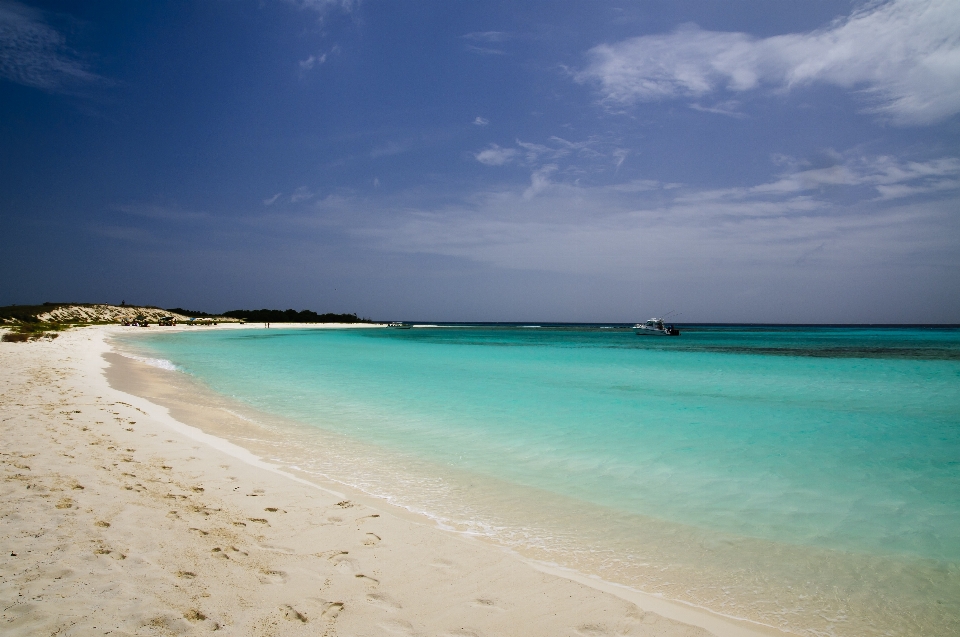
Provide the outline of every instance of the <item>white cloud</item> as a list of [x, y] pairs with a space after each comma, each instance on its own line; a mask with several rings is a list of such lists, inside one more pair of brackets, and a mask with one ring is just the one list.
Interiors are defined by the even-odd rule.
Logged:
[[200, 211], [184, 210], [178, 207], [153, 204], [129, 204], [114, 207], [119, 211], [129, 215], [153, 220], [177, 223], [198, 222], [211, 221], [214, 217], [210, 213]]
[[[826, 156], [837, 164], [816, 168], [786, 157], [779, 160], [791, 168], [769, 181], [745, 187], [715, 190], [643, 180], [604, 186], [582, 186], [562, 181], [556, 165], [550, 164], [532, 172], [529, 186], [473, 193], [456, 203], [432, 209], [404, 200], [383, 204], [392, 211], [387, 217], [376, 217], [351, 227], [349, 232], [369, 240], [380, 249], [410, 253], [426, 253], [465, 258], [501, 267], [583, 273], [621, 272], [683, 257], [673, 268], [700, 275], [721, 265], [728, 268], [789, 267], [833, 260], [854, 268], [888, 261], [894, 254], [905, 263], [916, 263], [927, 250], [931, 259], [947, 258], [960, 265], [954, 246], [960, 238], [960, 218], [954, 214], [960, 195], [960, 159], [950, 157], [910, 162], [887, 156], [864, 156], [851, 151]], [[369, 208], [360, 202], [341, 200], [324, 208], [339, 210], [344, 223], [356, 224], [358, 216], [343, 210]]]
[[308, 71], [312, 69], [316, 66], [322, 65], [327, 60], [327, 54], [325, 53], [318, 56], [312, 55], [305, 59], [299, 62], [299, 66], [302, 71]]
[[[681, 305], [688, 317], [697, 306], [709, 314], [733, 308], [746, 313], [723, 320], [882, 321], [921, 320], [894, 314], [918, 301], [929, 322], [955, 322], [960, 306], [953, 291], [960, 262], [960, 189], [891, 200], [878, 199], [873, 181], [918, 188], [955, 178], [960, 166], [955, 158], [911, 160], [847, 152], [821, 155], [814, 164], [792, 158], [779, 158], [778, 175], [727, 193], [643, 179], [610, 185], [576, 185], [562, 169], [546, 176], [548, 185], [534, 197], [523, 197], [531, 182], [465, 192], [453, 184], [439, 185], [425, 198], [421, 186], [366, 193], [344, 190], [337, 196], [318, 197], [307, 207], [287, 207], [282, 214], [262, 213], [248, 222], [259, 231], [306, 243], [336, 233], [357, 253], [418, 264], [421, 273], [472, 271], [507, 281], [523, 280], [523, 295], [535, 294], [546, 279], [564, 280], [551, 294], [560, 296], [560, 307], [591, 297], [590, 311], [623, 295], [630, 303]], [[766, 187], [802, 172], [795, 182], [841, 184], [803, 190]], [[762, 314], [776, 307], [781, 315]]]
[[502, 42], [508, 38], [508, 34], [506, 32], [498, 31], [486, 31], [482, 32], [473, 32], [463, 35], [465, 39], [490, 43]]
[[504, 55], [505, 51], [501, 49], [491, 46], [506, 40], [510, 36], [506, 32], [496, 31], [466, 33], [462, 37], [469, 42], [466, 45], [467, 50], [477, 53], [491, 55]]
[[481, 163], [490, 166], [500, 166], [511, 162], [517, 154], [517, 150], [513, 149], [499, 147], [497, 144], [492, 144], [487, 148], [477, 153], [473, 156]]
[[552, 164], [548, 164], [534, 171], [531, 175], [531, 185], [523, 192], [523, 199], [530, 199], [543, 192], [554, 183], [550, 180], [550, 175], [558, 170], [558, 166]]
[[630, 150], [626, 149], [619, 148], [614, 150], [612, 154], [615, 160], [615, 164], [617, 171], [619, 169], [629, 154]]
[[291, 203], [297, 203], [308, 200], [314, 197], [314, 193], [310, 191], [307, 187], [301, 186], [296, 189], [293, 193], [290, 198]]
[[391, 156], [401, 154], [409, 149], [407, 143], [399, 143], [395, 141], [389, 141], [383, 145], [373, 149], [369, 155], [373, 158]]
[[481, 126], [485, 126], [489, 124], [489, 120], [480, 116], [477, 116], [473, 123], [474, 125]]
[[264, 205], [269, 206], [276, 202], [282, 194], [283, 193], [277, 193], [271, 197], [267, 198], [263, 200]]
[[740, 102], [736, 100], [726, 100], [714, 104], [710, 106], [705, 106], [698, 103], [694, 103], [690, 104], [690, 108], [703, 112], [707, 112], [737, 118], [744, 118], [746, 115], [739, 111]]
[[495, 144], [474, 155], [480, 162], [489, 165], [502, 165], [509, 163], [535, 168], [546, 165], [553, 165], [552, 171], [558, 171], [564, 174], [581, 176], [591, 173], [601, 173], [609, 171], [612, 167], [614, 171], [618, 170], [631, 151], [618, 146], [617, 138], [602, 138], [593, 136], [581, 141], [572, 141], [556, 136], [550, 136], [545, 143], [528, 142], [516, 139], [516, 148], [502, 148]]
[[21, 84], [55, 92], [67, 91], [71, 85], [103, 80], [98, 76], [88, 71], [85, 64], [80, 61], [76, 53], [67, 47], [63, 36], [44, 22], [42, 13], [17, 3], [0, 3], [0, 77]]
[[322, 17], [327, 13], [332, 10], [338, 9], [348, 13], [352, 12], [355, 6], [360, 4], [359, 0], [287, 0], [287, 2], [296, 6], [301, 9], [311, 10], [317, 13]]
[[575, 77], [580, 81], [598, 81], [606, 102], [622, 104], [678, 98], [697, 99], [722, 91], [741, 93], [765, 87], [777, 90], [789, 90], [810, 84], [823, 83], [860, 91], [870, 112], [886, 115], [899, 124], [929, 124], [960, 113], [960, 4], [954, 0], [895, 0], [869, 3], [849, 16], [813, 32], [757, 38], [744, 33], [705, 31], [688, 24], [669, 34], [643, 36], [595, 47], [586, 53], [591, 63]]
[[349, 232], [380, 249], [413, 254], [434, 254], [462, 258], [503, 268], [633, 277], [640, 272], [723, 279], [722, 270], [737, 278], [761, 270], [769, 278], [801, 264], [829, 263], [840, 272], [894, 262], [912, 265], [945, 257], [960, 266], [953, 246], [960, 236], [960, 223], [950, 221], [957, 200], [914, 202], [893, 206], [872, 204], [865, 210], [858, 204], [847, 206], [807, 196], [781, 196], [759, 199], [719, 200], [690, 196], [664, 201], [664, 188], [653, 186], [646, 197], [640, 192], [626, 193], [612, 187], [582, 187], [549, 181], [549, 176], [541, 173], [532, 178], [540, 189], [536, 196], [527, 196], [530, 190], [477, 193], [462, 203], [435, 210], [397, 206], [395, 214], [352, 227]]
[[[831, 166], [815, 168], [796, 168], [797, 163], [783, 158], [778, 159], [796, 165], [773, 181], [748, 187], [693, 191], [682, 194], [675, 200], [684, 203], [699, 203], [794, 197], [800, 195], [811, 196], [828, 189], [839, 187], [863, 187], [877, 195], [879, 199], [889, 199], [921, 194], [940, 192], [960, 188], [960, 159], [947, 157], [920, 162], [916, 161], [903, 162], [889, 156], [864, 156], [848, 152], [848, 156], [838, 155], [838, 162]], [[873, 196], [865, 193], [863, 197]]]

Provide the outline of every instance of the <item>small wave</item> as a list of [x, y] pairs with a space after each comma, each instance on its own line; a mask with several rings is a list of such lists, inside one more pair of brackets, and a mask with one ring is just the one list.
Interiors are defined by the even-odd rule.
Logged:
[[154, 367], [171, 371], [178, 371], [179, 369], [175, 364], [168, 360], [164, 359], [145, 357], [129, 354], [121, 353], [122, 356], [141, 362]]
[[221, 410], [234, 416], [240, 419], [254, 424], [261, 425], [259, 421], [253, 419], [245, 416], [235, 411], [225, 408], [221, 408]]

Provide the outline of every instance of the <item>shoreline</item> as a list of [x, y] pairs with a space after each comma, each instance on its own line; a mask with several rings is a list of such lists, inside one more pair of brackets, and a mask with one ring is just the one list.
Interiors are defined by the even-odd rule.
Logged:
[[[347, 512], [360, 516], [353, 519], [358, 531], [376, 524], [377, 528], [346, 543], [361, 547], [339, 554], [350, 558], [318, 557], [324, 553], [295, 551], [300, 561], [310, 558], [317, 562], [314, 572], [327, 572], [324, 598], [294, 600], [296, 604], [265, 603], [276, 607], [265, 613], [278, 622], [282, 619], [295, 622], [282, 626], [306, 628], [321, 622], [334, 633], [342, 630], [349, 634], [383, 632], [387, 622], [394, 627], [406, 626], [417, 632], [448, 630], [435, 623], [444, 619], [456, 619], [450, 624], [466, 624], [469, 617], [475, 626], [473, 634], [486, 634], [491, 630], [499, 634], [556, 634], [564, 632], [604, 634], [606, 626], [623, 634], [691, 635], [712, 633], [720, 637], [739, 635], [787, 635], [778, 629], [733, 618], [725, 618], [705, 609], [689, 606], [573, 572], [528, 560], [498, 546], [438, 528], [433, 521], [338, 484], [321, 485], [316, 478], [309, 480], [279, 469], [244, 447], [225, 438], [212, 435], [193, 425], [190, 418], [175, 418], [172, 410], [131, 393], [125, 393], [108, 384], [106, 376], [107, 361], [99, 357], [112, 351], [105, 335], [121, 328], [95, 327], [69, 331], [51, 343], [5, 344], [0, 353], [5, 363], [4, 396], [4, 424], [8, 450], [26, 443], [22, 435], [10, 437], [9, 424], [51, 415], [26, 408], [13, 410], [9, 393], [17, 391], [16, 372], [45, 366], [56, 370], [61, 383], [69, 382], [74, 392], [62, 406], [77, 407], [93, 404], [105, 412], [108, 406], [122, 418], [137, 418], [135, 426], [117, 428], [106, 424], [106, 419], [85, 424], [81, 432], [73, 431], [78, 426], [65, 422], [59, 425], [61, 437], [73, 436], [125, 438], [130, 462], [145, 463], [138, 456], [155, 456], [168, 450], [154, 437], [172, 436], [191, 471], [184, 475], [161, 462], [157, 479], [161, 481], [165, 471], [185, 484], [190, 480], [221, 484], [216, 495], [222, 499], [215, 508], [208, 503], [195, 503], [190, 506], [218, 511], [249, 508], [250, 503], [266, 495], [255, 495], [257, 483], [270, 483], [277, 492], [284, 492], [282, 507], [268, 507], [265, 511], [298, 510], [295, 515], [287, 514], [284, 525], [277, 519], [264, 520], [262, 512], [250, 512], [247, 520], [257, 520], [252, 526], [267, 525], [264, 529], [278, 528], [268, 534], [288, 534], [291, 529], [312, 526], [307, 522], [327, 516], [318, 526], [348, 526], [341, 515]], [[434, 571], [449, 569], [459, 565], [458, 580], [460, 587], [476, 589], [478, 584], [491, 578], [499, 583], [488, 597], [499, 599], [521, 599], [512, 604], [461, 595], [426, 593], [424, 583], [444, 579]], [[183, 618], [172, 618], [169, 612], [164, 616], [181, 630], [196, 629], [213, 621], [205, 618], [217, 616], [210, 602], [195, 601], [194, 606], [207, 605], [208, 609], [198, 608], [181, 612]], [[358, 579], [376, 581], [376, 592], [361, 594], [347, 586], [334, 587], [334, 578], [352, 570], [346, 583], [356, 585]], [[207, 594], [222, 601], [236, 595], [239, 589], [255, 597], [245, 585], [226, 578], [226, 582], [214, 593], [208, 587]], [[259, 534], [240, 543], [248, 546], [257, 545], [255, 551], [244, 548], [234, 552], [252, 556], [255, 552], [270, 554], [273, 549], [265, 548], [268, 533], [258, 528]], [[239, 630], [244, 625], [250, 626], [251, 614], [223, 616], [223, 625]], [[200, 536], [196, 526], [184, 530], [182, 542], [192, 545], [204, 542], [211, 530]], [[431, 566], [431, 557], [423, 552], [424, 544], [454, 559], [442, 558], [452, 565]], [[334, 549], [344, 531], [331, 529], [327, 537], [316, 541], [326, 545], [326, 553]], [[139, 488], [125, 483], [119, 490], [119, 495], [141, 500]], [[256, 578], [281, 579], [266, 588], [286, 588], [291, 576], [271, 576], [261, 573]], [[36, 622], [30, 623], [28, 614], [19, 617], [25, 622], [17, 622], [25, 634], [38, 626]], [[243, 463], [243, 468], [222, 469], [224, 458]], [[242, 528], [234, 521], [230, 530], [241, 535], [251, 533], [244, 521]], [[162, 502], [151, 514], [167, 521], [169, 514], [158, 509], [168, 508]], [[177, 527], [176, 519], [186, 519], [189, 512], [178, 509], [169, 526]], [[202, 486], [192, 495], [186, 494], [186, 499], [209, 498]], [[110, 526], [97, 528], [113, 529], [112, 534], [122, 533], [123, 526], [107, 521]], [[544, 622], [544, 604], [553, 610], [551, 622]], [[417, 609], [413, 614], [420, 623], [398, 617], [410, 614], [410, 609]], [[362, 564], [352, 555], [369, 551]], [[283, 568], [260, 567], [259, 571], [284, 572]], [[128, 364], [153, 369], [132, 359], [126, 359]], [[87, 443], [85, 451], [94, 446], [101, 450], [95, 439]], [[489, 611], [496, 606], [499, 618], [491, 619]], [[11, 543], [11, 535], [4, 530], [4, 545]], [[88, 483], [96, 470], [87, 465]], [[4, 589], [4, 600], [11, 598], [8, 584]], [[38, 450], [44, 445], [37, 439], [33, 444]], [[82, 456], [75, 444], [74, 459]], [[119, 483], [132, 482], [121, 474]], [[303, 501], [314, 501], [311, 507], [303, 507]], [[384, 551], [383, 546], [389, 543], [393, 551]], [[417, 573], [421, 577], [411, 580], [410, 573]], [[57, 469], [56, 460], [46, 470]], [[463, 607], [459, 613], [451, 611], [459, 605]], [[90, 418], [69, 416], [75, 421]], [[329, 594], [330, 588], [337, 588], [337, 594]], [[592, 633], [584, 630], [589, 627], [597, 627]], [[224, 476], [224, 470], [238, 475]], [[223, 325], [230, 328], [255, 327]], [[3, 612], [6, 620], [10, 613], [9, 609]], [[91, 495], [84, 486], [83, 496]], [[103, 469], [109, 475], [117, 470]], [[349, 497], [348, 506], [340, 506]], [[8, 512], [4, 511], [4, 519], [9, 520]], [[4, 567], [6, 580], [10, 571]], [[580, 603], [570, 604], [571, 597]], [[16, 585], [15, 577], [7, 581]], [[196, 582], [199, 578], [195, 574], [191, 581]], [[412, 549], [415, 556], [405, 554]], [[437, 608], [437, 599], [444, 600]], [[492, 601], [488, 605], [478, 600]], [[128, 534], [137, 530], [127, 528]], [[594, 623], [589, 617], [596, 614]]]

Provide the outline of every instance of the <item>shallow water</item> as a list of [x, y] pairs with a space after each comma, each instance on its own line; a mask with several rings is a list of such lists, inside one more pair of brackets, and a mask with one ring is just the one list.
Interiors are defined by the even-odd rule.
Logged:
[[482, 534], [530, 555], [636, 587], [805, 634], [959, 634], [960, 625], [960, 329], [689, 326], [680, 338], [638, 337], [629, 330], [598, 327], [447, 326], [438, 328], [339, 330], [285, 329], [151, 333], [127, 341], [140, 355], [163, 360], [259, 412], [283, 416], [283, 424], [264, 423], [277, 438], [277, 460], [336, 477], [461, 530]]

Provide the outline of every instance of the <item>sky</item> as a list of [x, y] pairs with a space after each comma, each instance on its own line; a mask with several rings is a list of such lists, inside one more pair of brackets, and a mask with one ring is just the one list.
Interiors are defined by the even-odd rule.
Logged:
[[74, 301], [147, 304], [209, 311], [268, 307], [351, 313], [382, 320], [635, 322], [675, 310], [678, 322], [960, 323], [960, 3], [955, 0], [807, 1], [481, 2], [343, 0], [19, 3], [0, 2], [0, 305]]

